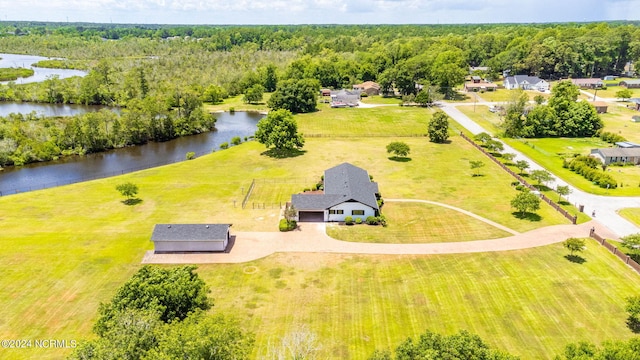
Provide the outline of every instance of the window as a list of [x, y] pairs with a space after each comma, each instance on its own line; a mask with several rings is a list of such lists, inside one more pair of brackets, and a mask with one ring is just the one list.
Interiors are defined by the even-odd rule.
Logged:
[[329, 214], [344, 214], [344, 210], [329, 210]]
[[352, 215], [364, 215], [365, 213], [365, 211], [363, 210], [352, 210]]

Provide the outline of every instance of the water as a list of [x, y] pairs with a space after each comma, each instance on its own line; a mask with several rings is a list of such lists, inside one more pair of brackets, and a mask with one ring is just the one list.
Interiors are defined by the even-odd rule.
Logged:
[[96, 105], [59, 104], [31, 103], [24, 102], [20, 103], [16, 102], [0, 102], [0, 116], [5, 117], [12, 113], [30, 114], [34, 110], [38, 116], [52, 117], [67, 116], [71, 116], [85, 113], [93, 111], [98, 111], [103, 108], [118, 112], [118, 108], [114, 108]]
[[[19, 78], [13, 82], [17, 84], [22, 84], [34, 82], [41, 82], [54, 75], [58, 75], [60, 79], [76, 76], [84, 76], [88, 73], [80, 70], [66, 69], [55, 69], [43, 68], [32, 66], [39, 61], [51, 59], [51, 58], [30, 55], [8, 54], [0, 54], [0, 68], [14, 68], [19, 67], [33, 69], [34, 71], [34, 75], [26, 78]], [[0, 82], [6, 85], [7, 82]]]
[[117, 149], [105, 152], [83, 156], [74, 156], [51, 162], [29, 164], [22, 167], [8, 167], [0, 172], [0, 195], [5, 195], [57, 186], [93, 179], [111, 176], [184, 160], [187, 152], [194, 152], [199, 156], [219, 149], [219, 145], [224, 142], [230, 142], [233, 137], [238, 136], [242, 138], [253, 135], [257, 127], [257, 123], [263, 115], [250, 112], [237, 112], [233, 114], [224, 112], [217, 114], [216, 131], [180, 138], [165, 142], [157, 143], [153, 142], [143, 145]]

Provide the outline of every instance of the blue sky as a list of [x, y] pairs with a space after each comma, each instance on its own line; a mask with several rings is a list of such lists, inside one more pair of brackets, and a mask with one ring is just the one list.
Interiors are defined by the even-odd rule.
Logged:
[[164, 24], [405, 24], [537, 22], [551, 22], [623, 20], [640, 20], [640, 0], [634, 0], [231, 0], [29, 0], [0, 0], [0, 20], [27, 20], [65, 22], [65, 21]]

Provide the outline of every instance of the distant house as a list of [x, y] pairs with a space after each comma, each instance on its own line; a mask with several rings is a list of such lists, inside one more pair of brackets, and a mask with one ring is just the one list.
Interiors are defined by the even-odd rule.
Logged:
[[537, 90], [543, 92], [548, 91], [550, 86], [548, 82], [535, 76], [519, 75], [511, 76], [505, 78], [503, 84], [505, 88], [510, 90], [514, 89], [533, 90]]
[[631, 77], [635, 76], [635, 65], [632, 63], [634, 62], [627, 62], [624, 67], [622, 75], [624, 76]]
[[298, 212], [297, 217], [298, 221], [344, 221], [346, 216], [351, 216], [354, 220], [360, 217], [363, 221], [369, 216], [377, 216], [379, 212], [377, 201], [379, 192], [377, 183], [371, 181], [367, 171], [363, 169], [348, 163], [344, 163], [324, 171], [324, 193], [305, 193], [292, 195], [291, 204]]
[[635, 79], [633, 80], [624, 80], [620, 82], [619, 81], [619, 86], [625, 87], [629, 89], [634, 88], [640, 88], [640, 81], [639, 79]]
[[611, 81], [617, 79], [618, 77], [619, 76], [611, 75], [607, 75], [605, 76], [604, 76], [603, 80], [607, 81]]
[[380, 90], [381, 88], [379, 84], [372, 81], [366, 81], [365, 83], [353, 85], [353, 90], [359, 91], [363, 93], [365, 93], [370, 96], [374, 95], [378, 95], [380, 94]]
[[320, 94], [321, 92], [321, 96], [326, 97], [324, 96], [328, 97], [331, 96], [331, 90], [329, 89], [321, 89]]
[[151, 239], [154, 243], [154, 253], [161, 253], [207, 252], [216, 252], [225, 251], [229, 242], [230, 237], [230, 233], [229, 229], [232, 224], [156, 224]]
[[628, 100], [635, 105], [631, 106], [636, 110], [640, 110], [640, 98], [632, 98]]
[[478, 72], [487, 72], [491, 69], [488, 67], [479, 66], [475, 67], [471, 66], [469, 68], [469, 73], [472, 74]]
[[600, 88], [604, 86], [604, 82], [601, 79], [597, 78], [578, 78], [574, 79], [571, 79], [571, 82], [581, 88], [596, 89]]
[[622, 141], [624, 142], [616, 142], [615, 145], [620, 148], [640, 148], [640, 144], [635, 143], [627, 141]]
[[337, 91], [331, 91], [331, 107], [335, 108], [346, 107], [352, 107], [357, 106], [361, 98], [361, 92], [358, 90], [349, 91], [344, 89]]
[[608, 108], [608, 104], [606, 102], [602, 101], [594, 101], [590, 103], [595, 107], [595, 108], [598, 114], [602, 114], [607, 112]]
[[[482, 91], [493, 91], [497, 89], [498, 87], [496, 84], [485, 81], [479, 78], [474, 76], [470, 82], [465, 82], [464, 87], [464, 91], [475, 91], [473, 92]], [[478, 78], [479, 80], [475, 79]]]
[[635, 165], [640, 165], [640, 147], [627, 148], [618, 147], [614, 148], [592, 149], [591, 152], [591, 156], [597, 158], [602, 162], [607, 165], [618, 162], [627, 163], [631, 163]]

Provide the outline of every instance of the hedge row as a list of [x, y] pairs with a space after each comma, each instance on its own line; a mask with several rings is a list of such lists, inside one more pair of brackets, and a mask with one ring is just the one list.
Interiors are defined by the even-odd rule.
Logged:
[[617, 181], [610, 175], [602, 171], [597, 168], [600, 163], [598, 160], [587, 156], [579, 156], [564, 165], [571, 170], [583, 176], [588, 180], [593, 182], [602, 188], [611, 188], [613, 189], [617, 187]]

